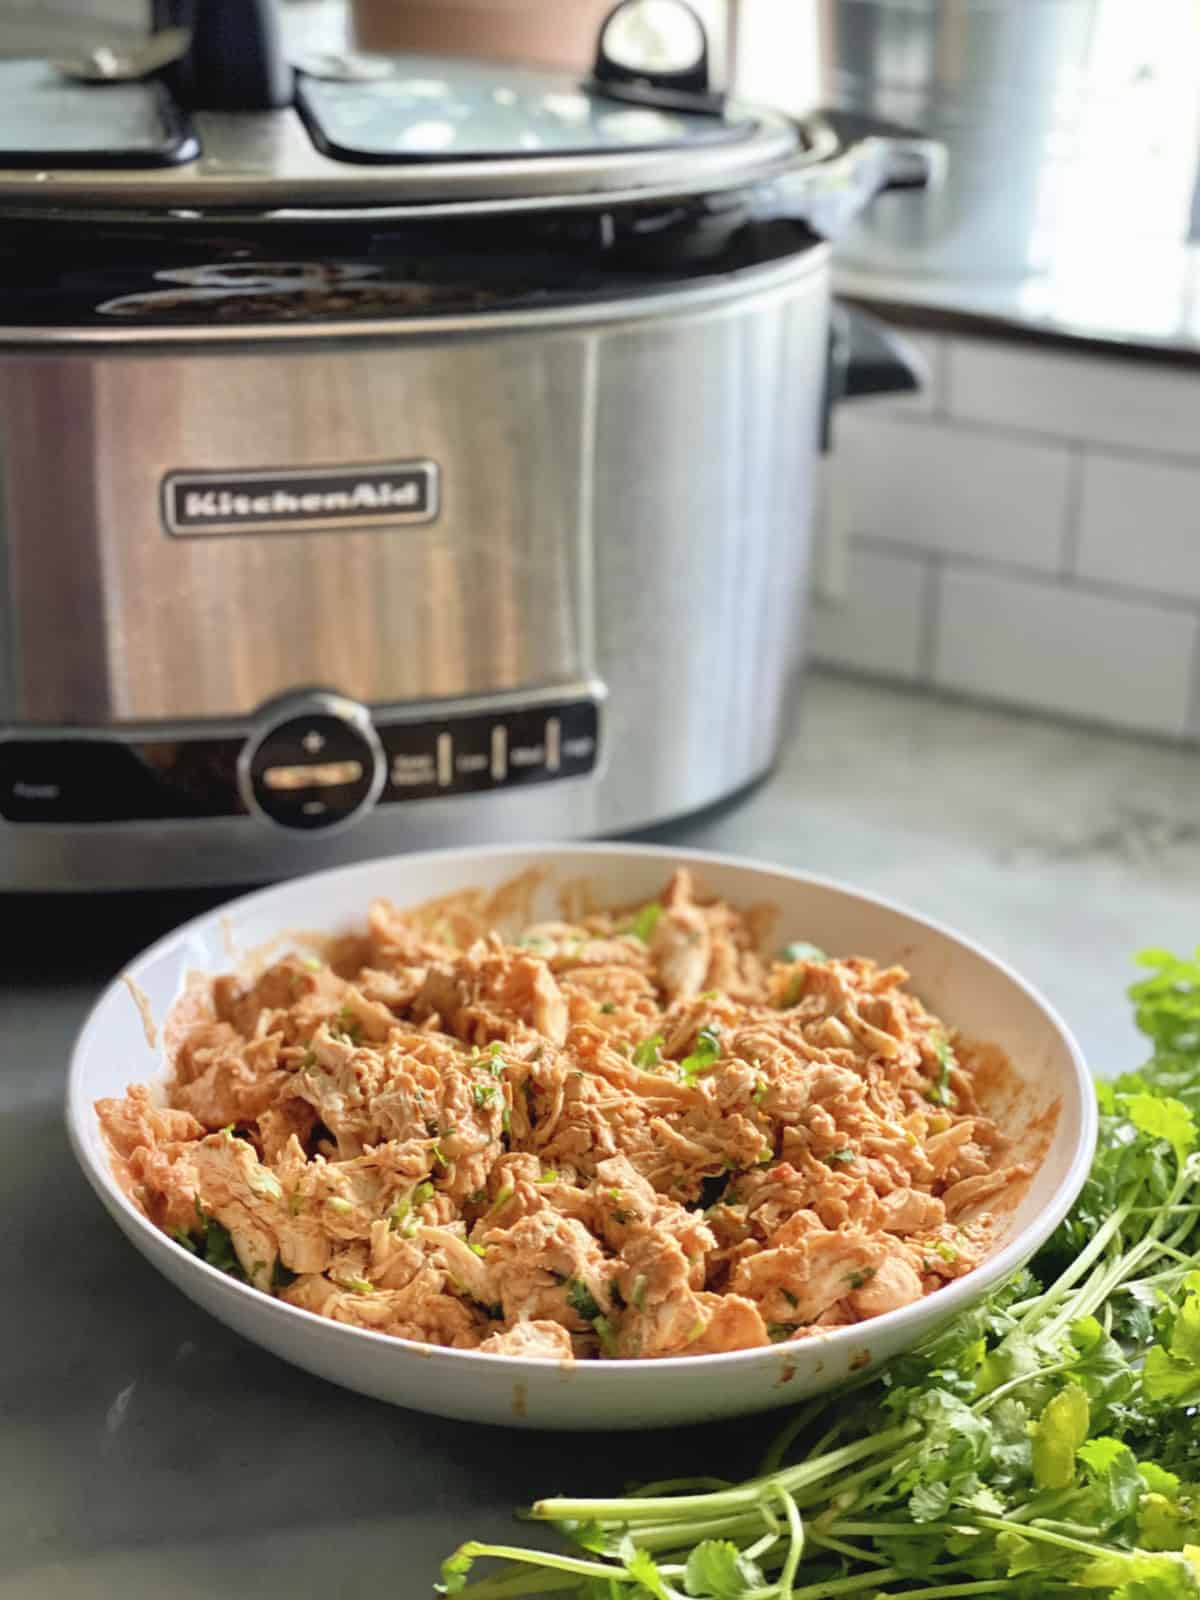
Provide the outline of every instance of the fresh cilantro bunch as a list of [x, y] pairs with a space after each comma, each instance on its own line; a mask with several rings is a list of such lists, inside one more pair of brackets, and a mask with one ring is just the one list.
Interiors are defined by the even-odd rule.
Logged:
[[[737, 1486], [710, 1479], [673, 1481], [612, 1500], [543, 1500], [529, 1514], [556, 1526], [572, 1547], [571, 1555], [469, 1542], [445, 1562], [441, 1591], [486, 1600], [553, 1594], [598, 1600], [945, 1600], [986, 1595], [1028, 1600], [1086, 1590], [1097, 1600], [1200, 1600], [1200, 963], [1155, 950], [1137, 958], [1148, 973], [1129, 992], [1153, 1052], [1140, 1072], [1097, 1086], [1102, 1131], [1092, 1172], [1071, 1214], [1026, 1270], [854, 1390], [814, 1399], [795, 1415], [773, 1445], [757, 1476]], [[494, 1577], [468, 1584], [472, 1562], [485, 1555], [511, 1564]]]

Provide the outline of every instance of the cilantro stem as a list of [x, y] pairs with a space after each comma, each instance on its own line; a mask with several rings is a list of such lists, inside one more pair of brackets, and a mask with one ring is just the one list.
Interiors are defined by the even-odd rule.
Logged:
[[824, 1396], [817, 1396], [802, 1407], [788, 1425], [776, 1436], [763, 1458], [760, 1469], [760, 1476], [768, 1476], [779, 1470], [790, 1447], [809, 1425], [825, 1411], [828, 1399]]
[[765, 1492], [770, 1494], [777, 1485], [791, 1494], [810, 1486], [850, 1465], [912, 1439], [921, 1432], [921, 1425], [914, 1420], [842, 1447], [819, 1459], [806, 1461], [777, 1473], [773, 1478], [753, 1480], [739, 1487], [704, 1495], [686, 1495], [659, 1497], [573, 1500], [557, 1497], [537, 1501], [530, 1512], [535, 1520], [615, 1520], [623, 1523], [652, 1522], [665, 1516], [687, 1520], [710, 1518], [722, 1512], [751, 1509], [760, 1503]]
[[878, 1600], [935, 1600], [950, 1600], [955, 1597], [1006, 1591], [1014, 1587], [1014, 1580], [1006, 1578], [993, 1579], [932, 1586], [906, 1590], [902, 1594], [888, 1595], [882, 1592]]
[[985, 1413], [1014, 1390], [1029, 1382], [1038, 1380], [1068, 1370], [1075, 1364], [1074, 1360], [1065, 1360], [1050, 1365], [1038, 1368], [1031, 1372], [1020, 1374], [998, 1386], [973, 1403], [972, 1410], [981, 1413]]
[[[762, 1532], [767, 1506], [760, 1506], [754, 1513], [733, 1517], [718, 1517], [705, 1521], [690, 1521], [659, 1524], [629, 1530], [628, 1535], [637, 1547], [653, 1552], [674, 1550], [710, 1537], [736, 1540], [751, 1537]], [[768, 1537], [772, 1543], [782, 1536], [778, 1526], [771, 1526]]]
[[[1047, 1543], [1091, 1557], [1102, 1557], [1112, 1553], [1105, 1546], [1088, 1541], [1084, 1541], [1041, 1527], [1036, 1520], [1022, 1524], [1022, 1537]], [[977, 1526], [1001, 1533], [1008, 1531], [1012, 1522], [987, 1516], [979, 1516], [974, 1519]]]
[[811, 1544], [834, 1551], [856, 1561], [883, 1566], [889, 1564], [888, 1559], [854, 1545], [849, 1544], [825, 1531], [818, 1533], [809, 1529], [808, 1539]]
[[743, 1553], [750, 1561], [757, 1561], [777, 1544], [782, 1537], [781, 1533], [772, 1531], [766, 1534], [760, 1539], [746, 1548]]
[[1103, 1253], [1110, 1240], [1118, 1234], [1126, 1219], [1131, 1201], [1119, 1206], [1099, 1229], [1085, 1248], [1047, 1291], [1041, 1295], [1019, 1321], [1017, 1326], [1027, 1332], [1062, 1300], [1077, 1281], [1084, 1277]]
[[[903, 1575], [895, 1568], [885, 1568], [847, 1578], [832, 1579], [799, 1588], [792, 1589], [786, 1600], [832, 1600], [838, 1596], [877, 1588], [881, 1580], [888, 1582]], [[747, 1591], [743, 1600], [777, 1600], [782, 1592], [776, 1584], [768, 1588]]]
[[[968, 1517], [953, 1522], [907, 1523], [893, 1523], [886, 1520], [858, 1521], [838, 1520], [831, 1524], [828, 1531], [853, 1537], [926, 1537], [931, 1534], [950, 1533], [971, 1525]], [[817, 1537], [814, 1533], [814, 1543]]]
[[791, 1537], [790, 1546], [779, 1578], [778, 1593], [781, 1600], [794, 1600], [794, 1581], [805, 1547], [805, 1533], [803, 1523], [795, 1501], [789, 1493], [780, 1489], [778, 1497], [782, 1503], [789, 1527]]
[[[637, 1581], [620, 1569], [608, 1564], [555, 1553], [502, 1545], [491, 1545], [472, 1541], [460, 1546], [458, 1554], [472, 1558], [489, 1557], [522, 1563], [584, 1578], [602, 1578], [627, 1583]], [[475, 1595], [483, 1598], [483, 1585], [475, 1587]]]
[[708, 1492], [722, 1492], [737, 1486], [729, 1480], [710, 1476], [698, 1476], [663, 1480], [641, 1486], [631, 1491], [628, 1498], [633, 1499], [656, 1498], [666, 1495], [674, 1495], [685, 1490], [692, 1490]]
[[[465, 1600], [522, 1600], [531, 1595], [578, 1591], [578, 1580], [574, 1575], [552, 1571], [540, 1571], [523, 1565], [519, 1567], [511, 1567], [504, 1572], [470, 1584], [460, 1592]], [[608, 1569], [614, 1574], [619, 1574], [619, 1568]]]

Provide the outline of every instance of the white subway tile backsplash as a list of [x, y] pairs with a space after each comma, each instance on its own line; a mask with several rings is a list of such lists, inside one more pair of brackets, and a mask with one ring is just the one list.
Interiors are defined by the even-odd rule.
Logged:
[[948, 413], [953, 418], [1108, 445], [1200, 457], [1200, 372], [1168, 369], [1142, 362], [1073, 354], [997, 342], [954, 339], [948, 348]]
[[953, 567], [944, 572], [941, 589], [934, 676], [940, 686], [1040, 709], [1178, 736], [1186, 729], [1191, 671], [1200, 618], [1180, 611], [1098, 594], [1076, 587]]
[[909, 680], [919, 676], [926, 588], [931, 564], [924, 558], [903, 553], [866, 548], [856, 543], [848, 552], [847, 590], [844, 602], [815, 599], [809, 614], [808, 649], [812, 658], [822, 663]]
[[1089, 454], [1084, 463], [1077, 561], [1077, 571], [1086, 578], [1193, 600], [1200, 599], [1200, 467], [1190, 468], [1161, 461]]
[[961, 429], [937, 421], [905, 420], [848, 409], [837, 417], [831, 491], [845, 502], [840, 512], [852, 534], [944, 553], [988, 559], [1049, 572], [1059, 570], [1068, 513], [1071, 454], [1069, 448]]

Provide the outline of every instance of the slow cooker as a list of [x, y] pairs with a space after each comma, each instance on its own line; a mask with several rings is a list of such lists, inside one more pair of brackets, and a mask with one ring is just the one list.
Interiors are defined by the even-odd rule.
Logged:
[[877, 331], [831, 325], [828, 241], [883, 187], [925, 182], [932, 156], [919, 139], [819, 115], [797, 120], [716, 92], [698, 19], [677, 0], [624, 0], [605, 22], [586, 83], [461, 59], [350, 56], [287, 62], [270, 4], [162, 5], [147, 49], [68, 62], [0, 62], [0, 887], [50, 889], [256, 881], [409, 846], [625, 832], [716, 802], [765, 773], [777, 747], [800, 636], [815, 461], [836, 398], [914, 381]]

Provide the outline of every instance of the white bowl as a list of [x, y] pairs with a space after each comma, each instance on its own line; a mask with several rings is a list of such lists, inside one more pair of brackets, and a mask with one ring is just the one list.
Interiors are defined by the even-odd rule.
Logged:
[[[247, 1338], [314, 1374], [390, 1403], [456, 1418], [547, 1429], [606, 1429], [681, 1424], [751, 1413], [794, 1402], [898, 1353], [978, 1298], [1028, 1259], [1064, 1217], [1086, 1178], [1096, 1138], [1095, 1096], [1079, 1047], [1049, 1004], [1009, 969], [960, 936], [883, 901], [827, 881], [743, 860], [665, 848], [598, 845], [462, 849], [396, 857], [322, 873], [250, 895], [186, 924], [151, 947], [108, 987], [90, 1014], [73, 1049], [65, 1109], [71, 1142], [84, 1173], [117, 1224], [142, 1254], [191, 1299]], [[999, 1045], [1022, 1080], [1021, 1118], [1059, 1107], [1048, 1149], [996, 1252], [977, 1269], [922, 1301], [855, 1326], [764, 1349], [661, 1360], [560, 1363], [435, 1348], [341, 1325], [256, 1292], [185, 1252], [151, 1224], [120, 1191], [94, 1109], [95, 1101], [164, 1075], [164, 1060], [143, 1026], [145, 1006], [161, 1022], [191, 971], [218, 973], [236, 963], [231, 951], [250, 951], [293, 930], [341, 931], [362, 921], [370, 899], [382, 895], [403, 906], [473, 885], [492, 887], [537, 864], [559, 880], [586, 878], [609, 904], [651, 898], [679, 862], [689, 863], [703, 888], [739, 905], [769, 900], [779, 907], [779, 940], [804, 938], [834, 953], [866, 955], [910, 969], [913, 988], [931, 1009], [972, 1039]]]

